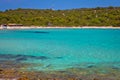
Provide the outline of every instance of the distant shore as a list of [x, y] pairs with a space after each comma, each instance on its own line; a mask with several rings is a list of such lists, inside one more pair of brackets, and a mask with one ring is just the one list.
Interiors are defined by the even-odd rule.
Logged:
[[75, 28], [76, 30], [76, 28], [80, 29], [84, 28], [83, 29], [85, 28], [88, 29], [86, 28], [90, 29], [88, 28], [93, 29], [91, 28], [96, 29], [120, 29], [120, 27], [116, 27], [108, 26], [98, 26], [100, 27], [96, 26], [86, 26], [74, 27], [76, 26], [72, 27], [63, 27], [53, 26], [55, 27], [49, 26], [43, 26], [45, 27], [41, 26], [16, 26], [14, 27], [13, 25], [12, 27], [8, 27], [6, 28], [0, 27], [0, 29], [34, 29], [47, 28], [61, 28], [59, 29], [64, 28]]

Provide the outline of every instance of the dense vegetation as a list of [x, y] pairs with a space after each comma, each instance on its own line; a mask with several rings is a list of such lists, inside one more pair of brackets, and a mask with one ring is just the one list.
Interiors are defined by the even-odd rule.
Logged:
[[95, 8], [85, 9], [80, 9], [64, 10], [56, 10], [48, 9], [44, 10], [32, 9], [21, 9], [21, 8], [13, 10], [7, 10], [3, 12], [4, 11], [0, 11], [0, 24], [7, 24], [11, 23], [22, 24], [26, 26], [34, 25], [37, 26], [120, 26], [120, 7], [114, 7], [102, 8], [99, 7]]

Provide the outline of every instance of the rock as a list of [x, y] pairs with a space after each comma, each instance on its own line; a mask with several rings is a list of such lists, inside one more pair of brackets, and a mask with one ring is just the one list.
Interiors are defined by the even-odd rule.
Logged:
[[1, 72], [4, 70], [0, 69], [0, 73]]
[[90, 68], [93, 68], [95, 66], [93, 65], [90, 65], [86, 67]]
[[100, 80], [96, 78], [95, 78], [92, 80]]
[[25, 57], [19, 57], [21, 58], [17, 58], [16, 61], [24, 61], [28, 59]]
[[3, 70], [1, 68], [0, 70], [0, 74], [2, 74]]
[[30, 80], [30, 79], [26, 77], [22, 77], [22, 78], [17, 79], [19, 80]]

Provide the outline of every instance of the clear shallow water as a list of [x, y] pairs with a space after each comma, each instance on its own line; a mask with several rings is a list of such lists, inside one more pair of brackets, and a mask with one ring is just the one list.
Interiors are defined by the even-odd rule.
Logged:
[[[120, 29], [29, 29], [27, 30], [0, 30], [0, 60], [1, 62], [7, 60], [15, 61], [17, 63], [26, 63], [33, 64], [32, 68], [31, 66], [26, 67], [28, 68], [26, 69], [35, 70], [62, 70], [72, 68], [82, 68], [101, 67], [120, 68]], [[35, 65], [34, 64], [37, 64], [37, 66]]]

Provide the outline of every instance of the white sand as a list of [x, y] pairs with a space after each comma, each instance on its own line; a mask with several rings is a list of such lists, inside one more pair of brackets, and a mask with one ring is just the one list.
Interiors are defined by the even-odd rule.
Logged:
[[[77, 27], [73, 26], [75, 27], [62, 27], [54, 26], [56, 27], [51, 27], [45, 26], [47, 27], [39, 26], [21, 26], [23, 27], [19, 26], [15, 27], [17, 26], [13, 27], [7, 27], [7, 29], [30, 29], [37, 28], [35, 29], [40, 28], [81, 28], [79, 29], [86, 28], [90, 28], [97, 29], [95, 28], [106, 29], [120, 29], [120, 27], [116, 27], [108, 26], [98, 26], [100, 27], [96, 26], [87, 26]], [[0, 29], [3, 29], [1, 26]]]

